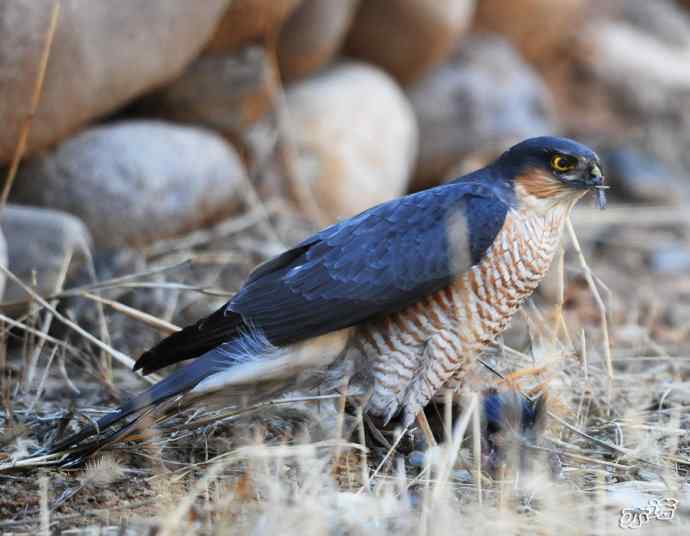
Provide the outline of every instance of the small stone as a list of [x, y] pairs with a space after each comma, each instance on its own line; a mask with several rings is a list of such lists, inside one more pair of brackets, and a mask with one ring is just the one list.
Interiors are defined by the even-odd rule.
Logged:
[[637, 476], [641, 481], [648, 482], [663, 482], [659, 475], [651, 471], [643, 469], [637, 469]]
[[[35, 273], [35, 288], [40, 295], [48, 295], [55, 292], [66, 259], [71, 254], [73, 259], [68, 268], [72, 272], [82, 265], [91, 247], [91, 237], [85, 225], [78, 218], [60, 211], [17, 205], [7, 205], [2, 213], [1, 227], [7, 242], [7, 251], [9, 259], [9, 270], [26, 284], [33, 286]], [[9, 304], [27, 300], [28, 296], [20, 286], [8, 280], [2, 302]], [[26, 305], [9, 306], [10, 315], [18, 315], [25, 311]]]
[[687, 274], [690, 269], [690, 252], [680, 244], [661, 247], [653, 251], [650, 263], [653, 271], [657, 273], [668, 274]]
[[473, 482], [473, 477], [469, 470], [463, 469], [452, 470], [452, 477], [457, 481], [464, 484], [469, 484]]
[[86, 223], [98, 247], [141, 246], [159, 239], [174, 237], [214, 222], [233, 213], [239, 202], [237, 195], [239, 186], [245, 179], [245, 171], [235, 151], [219, 136], [206, 130], [152, 121], [127, 121], [87, 130], [62, 144], [52, 153], [35, 158], [24, 167], [17, 178], [12, 196], [16, 202], [60, 209], [78, 216]]
[[232, 51], [251, 42], [259, 43], [278, 34], [284, 22], [302, 0], [232, 0], [216, 28], [214, 33], [206, 47], [205, 52], [214, 54]]
[[[64, 2], [52, 44], [39, 106], [32, 123], [27, 149], [29, 154], [58, 142], [92, 119], [113, 111], [135, 97], [174, 78], [192, 60], [207, 41], [230, 0], [207, 0], [200, 2], [185, 0], [168, 0], [161, 2], [146, 0], [129, 0], [122, 2]], [[20, 131], [29, 113], [32, 94], [54, 4], [54, 0], [14, 0], [10, 2], [0, 2], [0, 115], [2, 122], [0, 133], [0, 162], [8, 162], [14, 153]]]
[[362, 63], [349, 62], [331, 68], [315, 76], [290, 86], [287, 92], [287, 101], [293, 133], [298, 150], [297, 177], [311, 187], [326, 223], [351, 216], [372, 206], [399, 196], [406, 191], [417, 152], [418, 135], [414, 114], [404, 94], [391, 78], [380, 70]]
[[475, 37], [464, 41], [459, 53], [447, 63], [436, 69], [410, 89], [408, 93], [418, 118], [420, 131], [420, 152], [414, 186], [420, 188], [440, 183], [458, 162], [477, 153], [483, 154], [482, 161], [490, 160], [513, 143], [528, 137], [553, 132], [551, 96], [540, 77], [516, 53], [506, 40], [496, 37]]
[[408, 463], [415, 467], [424, 467], [426, 457], [425, 453], [421, 451], [416, 450], [411, 452], [408, 456]]
[[476, 4], [475, 0], [365, 0], [361, 4], [351, 28], [346, 47], [348, 54], [379, 65], [391, 73], [404, 84], [413, 82], [425, 74], [428, 70], [444, 61], [452, 51], [459, 39], [470, 24]]
[[317, 70], [331, 60], [341, 47], [360, 0], [304, 0], [288, 19], [282, 28], [277, 50], [281, 76], [284, 80], [288, 81], [303, 77]]
[[679, 179], [662, 163], [651, 154], [647, 154], [632, 147], [618, 147], [603, 156], [607, 181], [612, 187], [616, 195], [631, 201], [670, 205], [677, 205], [688, 196], [688, 187], [684, 188]]

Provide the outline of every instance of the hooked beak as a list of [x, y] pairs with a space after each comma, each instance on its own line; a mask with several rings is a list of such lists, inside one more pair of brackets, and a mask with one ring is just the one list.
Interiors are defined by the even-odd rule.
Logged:
[[610, 188], [610, 186], [604, 184], [605, 179], [600, 168], [599, 164], [594, 164], [591, 169], [590, 173], [590, 177], [586, 182], [587, 187], [596, 193], [596, 202], [599, 209], [605, 209], [607, 205], [606, 190]]

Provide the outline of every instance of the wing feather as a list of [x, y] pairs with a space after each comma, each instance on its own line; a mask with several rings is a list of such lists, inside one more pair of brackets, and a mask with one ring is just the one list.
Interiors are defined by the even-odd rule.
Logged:
[[480, 260], [502, 226], [509, 206], [484, 180], [454, 182], [385, 203], [323, 230], [289, 250], [257, 267], [240, 290], [221, 310], [174, 335], [163, 340], [139, 359], [136, 366], [147, 373], [177, 362], [197, 356], [224, 342], [231, 340], [250, 327], [260, 329], [270, 342], [276, 345], [288, 344], [357, 324], [370, 318], [400, 309], [444, 287]]
[[[270, 263], [270, 271], [260, 266], [261, 274], [252, 274], [248, 282], [228, 304], [228, 309], [260, 329], [273, 344], [282, 345], [354, 325], [372, 317], [398, 310], [447, 285], [478, 261], [502, 226], [508, 207], [491, 189], [475, 182], [457, 182], [415, 194], [378, 206], [350, 219], [327, 228]], [[449, 245], [448, 221], [461, 221], [465, 227], [465, 243]], [[477, 227], [472, 218], [482, 218], [482, 228]], [[478, 247], [473, 242], [477, 233], [481, 243]], [[452, 236], [456, 243], [460, 236]]]

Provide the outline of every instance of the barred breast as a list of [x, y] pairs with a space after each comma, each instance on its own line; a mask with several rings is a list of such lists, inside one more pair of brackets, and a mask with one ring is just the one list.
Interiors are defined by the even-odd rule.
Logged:
[[417, 413], [452, 376], [458, 377], [488, 345], [492, 344], [507, 325], [524, 300], [530, 296], [549, 268], [558, 247], [567, 211], [556, 208], [545, 215], [536, 214], [532, 211], [509, 210], [503, 227], [481, 261], [460, 277], [450, 286], [396, 313], [358, 328], [357, 344], [368, 362], [372, 364], [374, 385], [367, 411], [389, 419], [403, 406], [405, 424], [411, 423]]

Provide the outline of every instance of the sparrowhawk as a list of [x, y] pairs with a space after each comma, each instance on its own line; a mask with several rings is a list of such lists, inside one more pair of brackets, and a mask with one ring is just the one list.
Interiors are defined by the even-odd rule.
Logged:
[[263, 400], [295, 388], [335, 386], [342, 377], [358, 378], [366, 388], [365, 411], [387, 420], [400, 412], [404, 424], [410, 424], [432, 397], [445, 387], [461, 384], [462, 376], [472, 365], [475, 357], [496, 341], [524, 300], [530, 296], [544, 276], [558, 248], [564, 224], [575, 203], [588, 191], [596, 191], [599, 206], [605, 205], [604, 182], [598, 156], [587, 147], [565, 138], [539, 137], [520, 142], [484, 168], [444, 184], [383, 203], [321, 231], [255, 269], [237, 293], [220, 310], [165, 339], [141, 356], [134, 367], [147, 374], [182, 361], [194, 359], [92, 426], [60, 442], [54, 449], [73, 447], [118, 423], [130, 423], [145, 409], [170, 398], [222, 400], [224, 404]]

